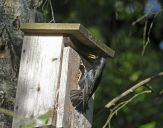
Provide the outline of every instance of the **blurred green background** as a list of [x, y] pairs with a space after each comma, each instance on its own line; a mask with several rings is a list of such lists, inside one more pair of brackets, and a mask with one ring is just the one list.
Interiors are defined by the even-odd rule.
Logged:
[[[131, 25], [135, 20], [144, 15], [144, 10], [147, 0], [60, 0], [53, 0], [52, 3], [56, 22], [66, 22], [71, 23], [78, 22], [82, 24], [88, 28], [96, 37], [103, 41], [113, 49], [117, 52], [113, 59], [109, 59], [106, 68], [105, 68], [102, 81], [95, 95], [94, 116], [93, 128], [101, 128], [106, 121], [109, 114], [109, 110], [105, 109], [105, 105], [112, 99], [136, 83], [145, 78], [153, 75], [163, 70], [163, 49], [160, 45], [163, 40], [163, 13], [161, 12], [156, 18], [152, 29], [150, 35], [151, 42], [149, 44], [146, 49], [144, 56], [141, 55], [143, 47], [143, 34], [145, 22], [145, 19], [139, 22], [134, 26]], [[120, 111], [117, 116], [114, 117], [111, 123], [113, 128], [163, 128], [163, 104], [162, 95], [158, 93], [163, 89], [163, 80], [161, 77], [148, 85], [153, 86], [154, 92], [149, 95], [144, 95], [137, 98]], [[47, 18], [47, 22], [51, 20], [51, 12], [49, 4], [46, 4], [43, 9], [39, 8], [44, 14]], [[142, 91], [142, 87], [136, 91], [138, 92]]]

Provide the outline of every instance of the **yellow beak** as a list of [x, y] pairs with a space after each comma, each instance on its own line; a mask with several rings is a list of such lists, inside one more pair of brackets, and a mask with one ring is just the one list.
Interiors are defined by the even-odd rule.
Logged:
[[98, 58], [96, 56], [92, 54], [88, 54], [88, 58], [94, 59]]

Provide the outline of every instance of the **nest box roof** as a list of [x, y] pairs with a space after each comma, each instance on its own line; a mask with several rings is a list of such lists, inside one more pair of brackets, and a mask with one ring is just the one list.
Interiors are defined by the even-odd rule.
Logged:
[[45, 35], [43, 34], [50, 35], [60, 35], [69, 36], [74, 39], [83, 46], [86, 46], [86, 48], [92, 49], [98, 53], [105, 56], [112, 57], [113, 57], [115, 52], [109, 47], [104, 43], [97, 39], [82, 25], [78, 23], [26, 23], [21, 25], [21, 30], [26, 34], [38, 34]]

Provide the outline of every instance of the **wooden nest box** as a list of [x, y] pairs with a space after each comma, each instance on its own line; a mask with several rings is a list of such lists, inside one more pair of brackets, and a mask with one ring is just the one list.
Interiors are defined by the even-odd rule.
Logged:
[[13, 121], [13, 128], [20, 128], [24, 126], [35, 127], [46, 126], [51, 125], [56, 127], [73, 128], [91, 128], [92, 119], [93, 113], [93, 99], [89, 101], [89, 108], [85, 113], [81, 113], [77, 111], [72, 105], [70, 99], [70, 90], [75, 89], [79, 89], [78, 85], [79, 77], [81, 76], [81, 72], [79, 68], [81, 63], [81, 55], [86, 54], [92, 54], [97, 56], [112, 57], [114, 56], [114, 51], [103, 43], [98, 40], [84, 27], [80, 24], [54, 23], [29, 23], [21, 25], [21, 30], [25, 33], [24, 38], [22, 49], [21, 59], [18, 79], [18, 83], [16, 96], [15, 109], [15, 115]]

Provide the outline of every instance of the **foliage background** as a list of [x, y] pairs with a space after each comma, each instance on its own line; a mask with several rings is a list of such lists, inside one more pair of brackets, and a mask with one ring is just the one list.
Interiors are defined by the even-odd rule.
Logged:
[[[159, 46], [160, 43], [163, 39], [163, 13], [160, 13], [154, 21], [154, 25], [151, 31], [150, 36], [151, 41], [146, 50], [144, 56], [141, 55], [142, 50], [143, 46], [143, 31], [146, 18], [134, 26], [131, 25], [135, 20], [144, 15], [144, 9], [146, 2], [145, 0], [88, 0], [64, 0], [60, 1], [52, 1], [54, 12], [56, 22], [70, 22], [68, 23], [79, 22], [85, 26], [100, 39], [104, 41], [108, 45], [116, 51], [115, 59], [109, 59], [106, 67], [104, 72], [103, 79], [97, 92], [95, 98], [94, 115], [94, 119], [93, 128], [99, 128], [103, 126], [108, 116], [109, 112], [108, 110], [104, 108], [105, 104], [110, 100], [118, 95], [139, 81], [145, 78], [162, 71], [163, 67], [163, 58], [162, 54], [163, 52]], [[149, 85], [153, 87], [154, 91], [151, 95], [144, 95], [139, 97], [119, 112], [117, 116], [113, 120], [111, 124], [113, 128], [161, 128], [163, 125], [163, 105], [162, 94], [158, 94], [163, 88], [163, 80], [157, 79]], [[51, 18], [51, 11], [48, 4], [42, 9], [40, 8], [44, 15], [48, 16], [47, 23]], [[141, 88], [135, 91], [140, 92], [144, 88]]]

